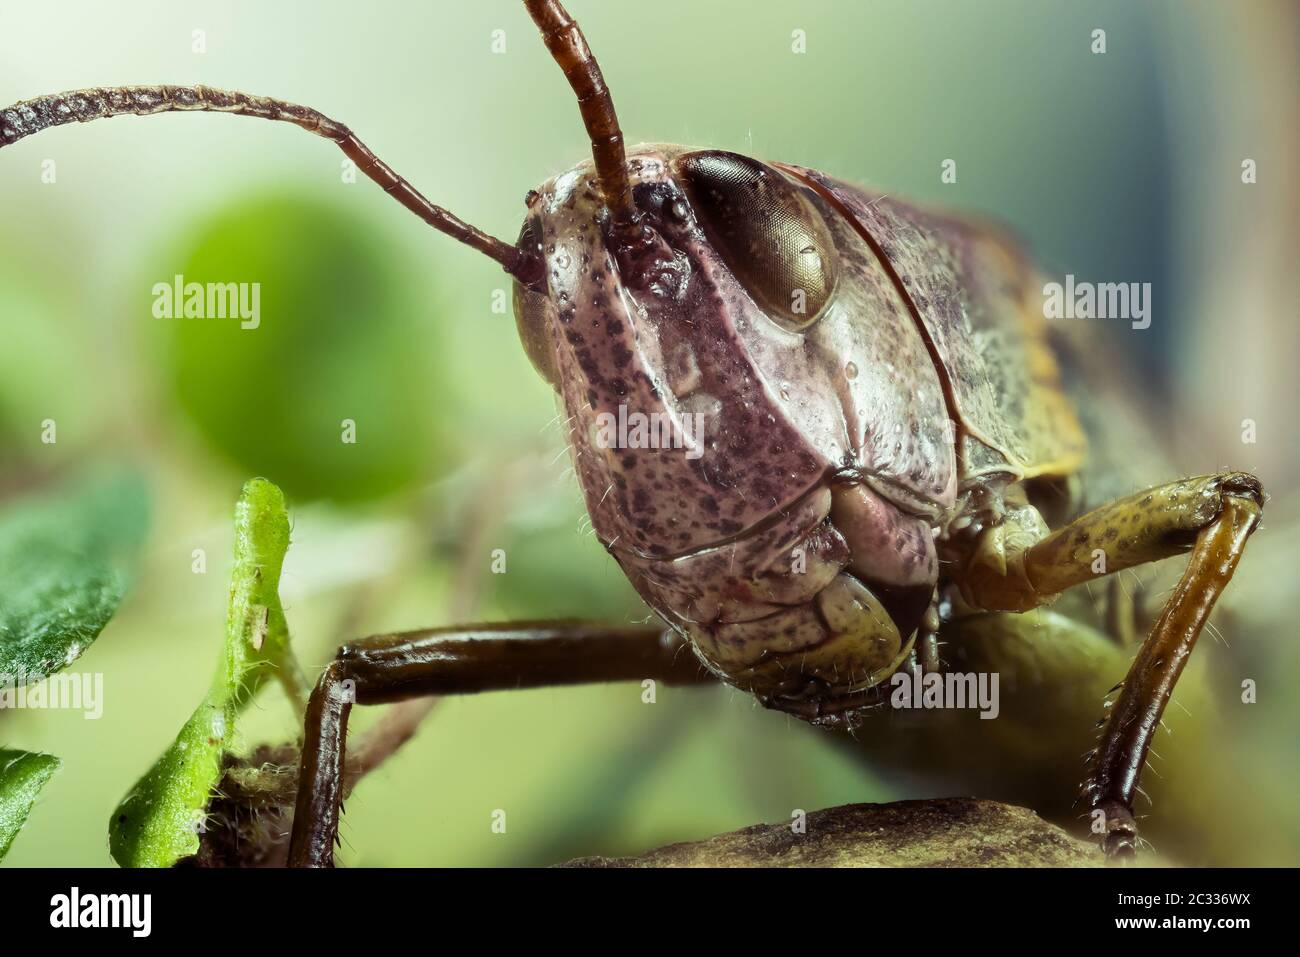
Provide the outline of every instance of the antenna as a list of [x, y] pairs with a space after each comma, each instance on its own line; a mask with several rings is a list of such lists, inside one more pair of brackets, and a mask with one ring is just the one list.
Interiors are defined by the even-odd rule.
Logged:
[[0, 149], [50, 127], [127, 114], [142, 115], [181, 111], [219, 112], [291, 123], [334, 142], [362, 171], [392, 197], [436, 229], [492, 258], [513, 276], [526, 284], [536, 278], [537, 264], [533, 258], [516, 247], [487, 234], [431, 202], [381, 160], [344, 125], [312, 109], [275, 99], [199, 86], [156, 85], [84, 89], [35, 98], [0, 110]]
[[590, 139], [597, 178], [604, 201], [616, 226], [630, 226], [637, 218], [627, 169], [623, 138], [610, 92], [605, 84], [602, 72], [580, 29], [558, 0], [524, 0], [525, 6], [538, 27], [550, 53], [561, 69], [577, 97], [583, 121]]

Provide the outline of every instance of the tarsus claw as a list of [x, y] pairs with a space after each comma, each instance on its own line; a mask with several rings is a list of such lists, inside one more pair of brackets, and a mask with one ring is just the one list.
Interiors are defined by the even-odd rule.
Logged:
[[1139, 838], [1137, 824], [1130, 809], [1114, 799], [1099, 802], [1095, 807], [1103, 812], [1105, 824], [1105, 830], [1101, 838], [1102, 847], [1106, 856], [1109, 860], [1127, 863], [1132, 861], [1136, 855]]

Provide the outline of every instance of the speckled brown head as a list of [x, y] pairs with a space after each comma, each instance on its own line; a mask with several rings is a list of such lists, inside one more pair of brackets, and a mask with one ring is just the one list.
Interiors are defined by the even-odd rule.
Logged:
[[[578, 475], [596, 533], [649, 605], [690, 639], [709, 668], [772, 705], [810, 716], [850, 706], [902, 664], [939, 578], [933, 538], [938, 518], [955, 499], [954, 439], [941, 384], [898, 288], [834, 193], [800, 169], [722, 151], [655, 144], [633, 148], [615, 160], [600, 154], [531, 191], [517, 249], [530, 266], [516, 284], [516, 317], [522, 341], [535, 367], [560, 396]], [[590, 91], [609, 97], [576, 27], [568, 18], [542, 31], [580, 96], [593, 141], [622, 143], [616, 121], [592, 125]]]

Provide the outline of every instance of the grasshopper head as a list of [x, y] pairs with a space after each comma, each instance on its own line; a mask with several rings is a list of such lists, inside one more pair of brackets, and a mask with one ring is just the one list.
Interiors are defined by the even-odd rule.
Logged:
[[710, 667], [777, 706], [795, 708], [801, 694], [829, 697], [861, 689], [891, 673], [928, 603], [937, 572], [929, 524], [863, 484], [866, 478], [916, 487], [917, 496], [948, 491], [950, 438], [943, 415], [925, 429], [913, 428], [908, 412], [928, 388], [936, 401], [941, 394], [922, 344], [862, 240], [811, 188], [782, 169], [730, 153], [651, 144], [630, 151], [628, 169], [641, 233], [629, 239], [609, 217], [589, 164], [559, 175], [532, 194], [520, 242], [544, 264], [538, 283], [516, 285], [516, 319], [528, 356], [559, 395], [578, 475], [596, 533], [652, 607], [688, 635]]
[[526, 1], [579, 100], [593, 157], [529, 193], [529, 211], [520, 234], [515, 304], [520, 337], [535, 367], [558, 393], [578, 476], [596, 534], [650, 605], [691, 640], [700, 656], [715, 672], [773, 705], [811, 718], [847, 706], [901, 663], [938, 578], [929, 518], [897, 504], [949, 500], [954, 495], [953, 439], [936, 372], [904, 304], [860, 233], [801, 172], [728, 152], [649, 144], [625, 152], [611, 99], [580, 32], [554, 0]]

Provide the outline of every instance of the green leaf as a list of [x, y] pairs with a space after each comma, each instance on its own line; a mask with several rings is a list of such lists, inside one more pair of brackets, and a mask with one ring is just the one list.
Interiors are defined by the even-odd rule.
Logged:
[[304, 686], [289, 653], [288, 628], [278, 589], [284, 558], [289, 545], [290, 531], [284, 495], [278, 487], [265, 479], [254, 479], [246, 484], [236, 507], [235, 520], [235, 561], [230, 590], [227, 623], [227, 638], [221, 683], [230, 688], [238, 706], [242, 707], [277, 669], [285, 668], [291, 686], [300, 694]]
[[70, 664], [88, 648], [115, 613], [130, 583], [148, 523], [148, 496], [143, 482], [138, 475], [120, 473], [93, 479], [55, 493], [23, 499], [0, 513], [0, 676], [10, 676], [19, 684], [36, 681]]
[[279, 488], [262, 478], [246, 483], [235, 510], [235, 561], [232, 575], [224, 650], [213, 686], [169, 748], [120, 803], [110, 822], [110, 853], [121, 866], [165, 868], [198, 851], [205, 809], [220, 778], [222, 754], [233, 746], [236, 718], [268, 677], [279, 677], [295, 698], [304, 694], [304, 684], [288, 647], [289, 635], [277, 588], [289, 540], [289, 523], [284, 497]]
[[0, 861], [5, 857], [14, 839], [25, 823], [39, 793], [49, 779], [61, 766], [60, 759], [46, 754], [0, 749]]

